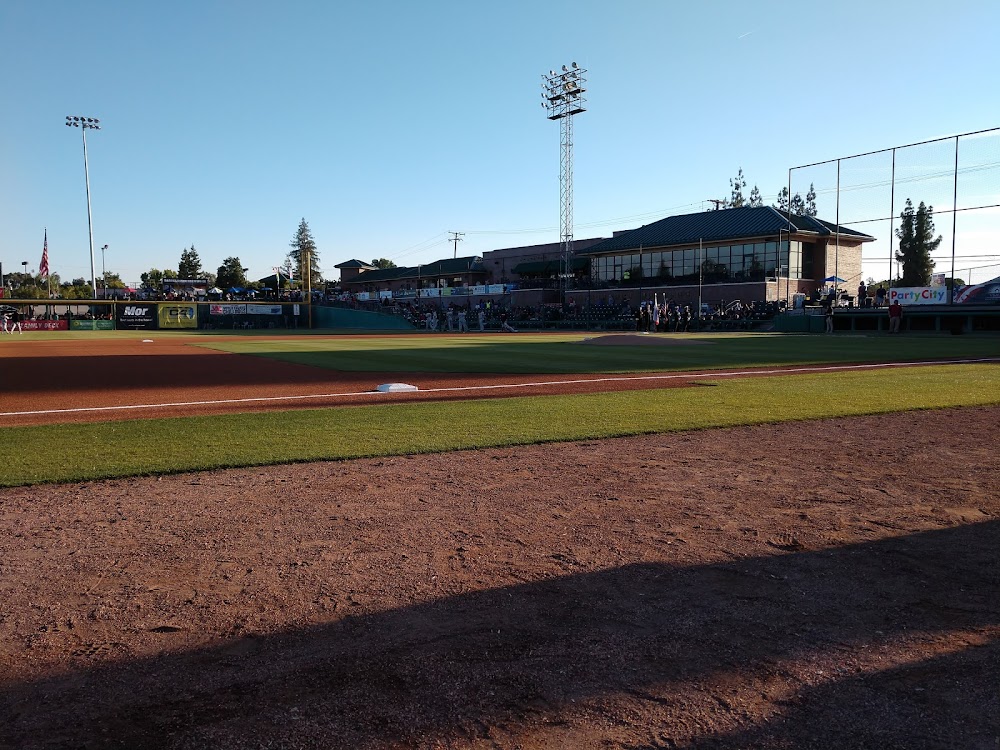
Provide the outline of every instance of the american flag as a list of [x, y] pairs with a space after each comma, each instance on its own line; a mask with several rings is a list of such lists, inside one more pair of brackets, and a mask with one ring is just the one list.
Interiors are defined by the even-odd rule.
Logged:
[[48, 250], [47, 247], [47, 227], [45, 232], [42, 257], [39, 266], [39, 276], [43, 279], [47, 279], [49, 275]]

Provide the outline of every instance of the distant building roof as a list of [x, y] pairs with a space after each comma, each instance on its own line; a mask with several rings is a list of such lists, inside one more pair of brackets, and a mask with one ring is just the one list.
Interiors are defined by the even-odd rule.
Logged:
[[336, 265], [335, 268], [340, 269], [352, 269], [356, 268], [361, 269], [373, 269], [377, 267], [360, 260], [352, 259]]
[[[737, 208], [702, 212], [669, 217], [631, 231], [621, 233], [580, 252], [581, 255], [595, 255], [642, 248], [652, 248], [696, 244], [699, 240], [709, 243], [732, 239], [771, 237], [788, 228], [789, 220], [787, 215], [772, 207]], [[837, 225], [812, 217], [793, 214], [790, 219], [793, 233], [810, 233], [825, 237], [839, 233]], [[839, 235], [866, 242], [875, 240], [872, 236], [840, 225]]]
[[368, 283], [395, 280], [407, 278], [432, 277], [469, 273], [486, 273], [482, 257], [478, 256], [468, 256], [459, 258], [443, 259], [413, 267], [399, 267], [384, 269], [380, 269], [369, 266], [348, 283]]

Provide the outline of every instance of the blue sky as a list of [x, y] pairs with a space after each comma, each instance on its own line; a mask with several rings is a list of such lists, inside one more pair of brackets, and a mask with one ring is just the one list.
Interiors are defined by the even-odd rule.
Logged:
[[[108, 244], [105, 266], [132, 283], [148, 268], [176, 267], [182, 249], [194, 244], [209, 271], [236, 255], [257, 279], [282, 262], [300, 218], [309, 221], [327, 278], [343, 260], [387, 257], [404, 266], [452, 256], [448, 231], [465, 232], [458, 255], [559, 240], [559, 127], [539, 107], [541, 73], [574, 61], [588, 70], [587, 111], [575, 119], [575, 237], [595, 237], [706, 207], [706, 199], [725, 197], [739, 167], [770, 203], [794, 166], [1000, 125], [1000, 56], [995, 52], [1000, 5], [993, 0], [952, 2], [688, 3], [646, 0], [507, 2], [194, 2], [5, 0], [0, 5], [0, 92], [6, 116], [0, 150], [0, 259], [6, 270], [37, 269], [47, 226], [51, 268], [65, 279], [90, 276], [81, 135], [63, 124], [66, 114], [99, 117], [103, 130], [88, 133], [95, 248]], [[960, 266], [1000, 261], [1000, 214], [982, 210], [961, 219]], [[962, 195], [1000, 202], [1000, 137], [971, 150]], [[820, 217], [833, 220], [834, 175], [820, 168], [794, 172], [793, 193], [818, 182]], [[883, 195], [869, 192], [840, 219], [888, 215]], [[888, 244], [866, 250], [866, 275], [883, 278], [888, 267]], [[947, 146], [909, 155], [931, 172], [955, 157]], [[853, 163], [861, 184], [879, 183], [886, 165]], [[950, 181], [927, 193], [927, 202], [950, 207]], [[950, 216], [938, 223], [950, 256]], [[911, 197], [925, 200], [920, 180]], [[888, 224], [868, 226], [887, 236]]]

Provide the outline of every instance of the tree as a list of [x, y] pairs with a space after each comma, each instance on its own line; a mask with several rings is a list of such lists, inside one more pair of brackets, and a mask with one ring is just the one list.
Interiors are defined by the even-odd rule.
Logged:
[[225, 291], [233, 287], [244, 288], [248, 286], [244, 268], [239, 257], [227, 257], [218, 268], [216, 280], [216, 284]]
[[747, 185], [741, 168], [740, 167], [737, 176], [730, 179], [731, 195], [725, 206], [731, 208], [736, 208], [744, 206], [746, 202], [742, 191]]
[[180, 278], [175, 270], [169, 269], [160, 270], [152, 267], [150, 270], [141, 274], [140, 279], [144, 287], [152, 289], [158, 289], [163, 285], [164, 281]]
[[921, 202], [914, 213], [912, 202], [908, 197], [905, 207], [900, 216], [901, 224], [895, 233], [899, 241], [899, 247], [896, 253], [896, 261], [902, 264], [903, 271], [900, 281], [900, 286], [928, 286], [935, 264], [931, 256], [938, 248], [942, 240], [941, 236], [934, 238], [933, 208]]
[[776, 203], [772, 205], [772, 207], [782, 212], [787, 212], [789, 203], [788, 196], [788, 188], [783, 186], [778, 194]]
[[182, 252], [178, 268], [178, 278], [183, 279], [200, 279], [204, 275], [200, 258], [193, 244], [189, 248], [185, 248]]
[[[314, 238], [312, 236], [307, 222], [303, 217], [290, 243], [291, 250], [287, 256], [289, 268], [293, 270], [296, 278], [305, 281], [305, 269], [309, 268], [311, 285], [315, 287], [323, 279], [319, 263], [319, 256]], [[308, 257], [308, 265], [302, 261]]]
[[810, 182], [810, 187], [805, 199], [805, 208], [804, 213], [806, 216], [815, 217], [817, 216], [816, 195], [814, 184]]
[[[811, 184], [805, 200], [802, 198], [801, 194], [797, 193], [791, 198], [791, 214], [798, 215], [816, 216], [815, 193], [813, 186]], [[777, 196], [776, 203], [771, 206], [781, 212], [789, 212], [789, 192], [787, 187], [782, 187]]]
[[757, 186], [754, 185], [749, 198], [747, 205], [754, 208], [763, 206], [763, 200], [760, 192]]
[[377, 259], [373, 259], [371, 265], [372, 265], [379, 269], [386, 269], [397, 268], [396, 264], [392, 261], [388, 259], [384, 258], [379, 258]]
[[60, 285], [60, 293], [63, 299], [94, 299], [94, 292], [89, 282], [82, 278], [76, 278], [70, 283]]

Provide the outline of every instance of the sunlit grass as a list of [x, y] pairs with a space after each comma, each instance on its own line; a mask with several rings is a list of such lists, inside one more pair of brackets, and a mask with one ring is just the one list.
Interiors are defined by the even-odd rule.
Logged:
[[9, 450], [0, 466], [0, 486], [169, 473], [201, 469], [417, 453], [597, 438], [919, 409], [1000, 404], [1000, 364], [902, 368], [890, 371], [851, 371], [832, 374], [708, 381], [713, 386], [569, 396], [552, 396], [387, 405], [171, 419], [7, 428], [4, 433]]

